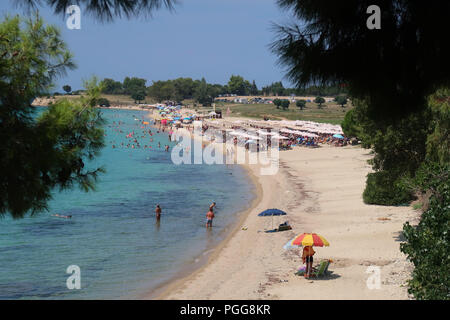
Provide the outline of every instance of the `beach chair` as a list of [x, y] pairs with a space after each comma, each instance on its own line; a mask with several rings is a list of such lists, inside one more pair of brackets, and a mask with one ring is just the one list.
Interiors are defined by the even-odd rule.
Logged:
[[330, 262], [329, 260], [322, 260], [319, 265], [318, 268], [314, 269], [313, 267], [313, 270], [311, 274], [311, 276], [315, 277], [319, 277], [323, 276], [327, 273]]

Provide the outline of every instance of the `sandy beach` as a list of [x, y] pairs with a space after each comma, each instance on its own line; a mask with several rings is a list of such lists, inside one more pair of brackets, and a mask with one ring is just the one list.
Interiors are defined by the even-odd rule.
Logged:
[[[224, 242], [216, 248], [205, 265], [188, 276], [170, 283], [157, 299], [369, 299], [409, 299], [405, 282], [409, 277], [411, 266], [399, 249], [404, 221], [416, 222], [418, 214], [410, 207], [391, 207], [367, 205], [363, 203], [362, 194], [365, 184], [365, 175], [372, 170], [366, 160], [370, 158], [369, 150], [354, 146], [340, 148], [325, 146], [313, 149], [301, 147], [293, 150], [280, 152], [280, 169], [277, 175], [269, 176], [260, 175], [259, 165], [246, 165], [255, 184], [258, 197], [254, 206], [243, 215], [239, 224]], [[283, 250], [284, 244], [296, 235], [304, 232], [315, 232], [324, 236], [330, 243], [330, 247], [316, 248], [315, 263], [321, 259], [333, 259], [329, 269], [332, 273], [325, 278], [309, 280], [293, 274], [302, 263], [299, 249]], [[274, 218], [274, 226], [288, 220], [293, 229], [288, 231], [266, 234], [264, 230], [273, 228], [271, 217], [258, 217], [257, 214], [268, 208], [278, 208], [286, 211], [289, 215]], [[369, 266], [380, 267], [381, 288], [369, 290], [366, 280], [372, 275], [366, 272]]]

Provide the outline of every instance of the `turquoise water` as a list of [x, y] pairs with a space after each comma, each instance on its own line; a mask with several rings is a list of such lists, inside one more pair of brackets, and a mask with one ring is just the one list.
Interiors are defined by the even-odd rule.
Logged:
[[[104, 110], [104, 116], [108, 121], [105, 140], [106, 146], [93, 165], [104, 166], [107, 172], [100, 177], [96, 192], [85, 193], [78, 189], [56, 194], [50, 204], [50, 211], [19, 220], [13, 220], [8, 217], [0, 220], [0, 299], [124, 299], [141, 297], [187, 268], [194, 267], [198, 257], [204, 255], [207, 249], [222, 239], [236, 218], [238, 212], [247, 207], [253, 198], [252, 187], [244, 170], [240, 166], [210, 165], [173, 165], [169, 153], [164, 151], [164, 145], [174, 146], [166, 133], [156, 133], [156, 128], [149, 127], [143, 128], [140, 121], [147, 115], [144, 111], [114, 110]], [[81, 290], [69, 290], [65, 284], [69, 275], [65, 272], [69, 265], [78, 265], [81, 271]], [[205, 215], [212, 200], [218, 203], [212, 231], [205, 229]], [[133, 130], [141, 148], [126, 148], [127, 144], [137, 144], [125, 136]], [[161, 224], [156, 224], [154, 210], [158, 202], [162, 208]], [[55, 213], [72, 216], [71, 220], [51, 216]], [[154, 134], [150, 143], [149, 128]], [[156, 145], [161, 142], [161, 149]]]

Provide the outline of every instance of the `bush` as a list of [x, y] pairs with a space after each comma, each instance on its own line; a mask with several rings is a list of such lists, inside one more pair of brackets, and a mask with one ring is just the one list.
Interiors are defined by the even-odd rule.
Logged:
[[378, 171], [380, 172], [370, 173], [367, 175], [366, 186], [363, 195], [363, 199], [366, 204], [389, 205], [399, 205], [407, 203], [413, 199], [411, 190], [402, 184], [398, 176], [388, 171]]
[[278, 99], [274, 99], [273, 102], [273, 104], [276, 105], [276, 108], [279, 109], [280, 105], [281, 107], [282, 101], [283, 100], [276, 98]]
[[283, 100], [285, 99], [281, 100], [281, 106], [283, 110], [287, 110], [288, 109], [290, 104], [289, 100]]
[[346, 113], [343, 121], [342, 122], [341, 126], [344, 133], [347, 137], [356, 137], [361, 138], [362, 134], [362, 130], [356, 118], [355, 111], [357, 109], [351, 109]]
[[296, 101], [296, 106], [302, 110], [305, 108], [306, 104], [306, 100], [301, 99], [301, 100]]
[[97, 101], [97, 105], [105, 107], [110, 107], [110, 103], [108, 99], [104, 98], [99, 98]]
[[409, 286], [408, 293], [413, 294], [416, 299], [449, 300], [450, 296], [450, 190], [450, 165], [438, 165], [423, 165], [416, 176], [416, 183], [423, 190], [431, 190], [432, 194], [430, 198], [428, 209], [422, 214], [420, 223], [415, 227], [411, 226], [408, 222], [404, 225], [403, 232], [406, 242], [401, 245], [401, 251], [406, 254], [415, 267], [412, 273], [412, 278], [409, 282]]

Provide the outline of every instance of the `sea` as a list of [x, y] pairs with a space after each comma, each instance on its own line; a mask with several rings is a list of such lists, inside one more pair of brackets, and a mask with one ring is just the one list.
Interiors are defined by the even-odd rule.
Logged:
[[[174, 164], [171, 159], [170, 151], [177, 143], [169, 140], [167, 131], [157, 133], [158, 127], [153, 127], [148, 111], [132, 110], [102, 109], [103, 116], [107, 121], [105, 128], [105, 145], [100, 155], [88, 166], [105, 168], [106, 172], [100, 175], [95, 191], [85, 192], [76, 187], [67, 191], [54, 190], [49, 210], [15, 220], [8, 216], [0, 219], [0, 299], [138, 299], [154, 294], [155, 290], [191, 270], [197, 268], [214, 249], [229, 233], [243, 211], [248, 208], [254, 198], [253, 185], [246, 171], [238, 165]], [[213, 200], [217, 204], [213, 228], [205, 228], [205, 216]], [[161, 221], [157, 223], [155, 217], [155, 204], [160, 204], [162, 211]], [[72, 217], [66, 218], [54, 216], [56, 214]], [[165, 151], [164, 145], [169, 145], [169, 152]], [[43, 112], [44, 108], [37, 108], [37, 112]]]

